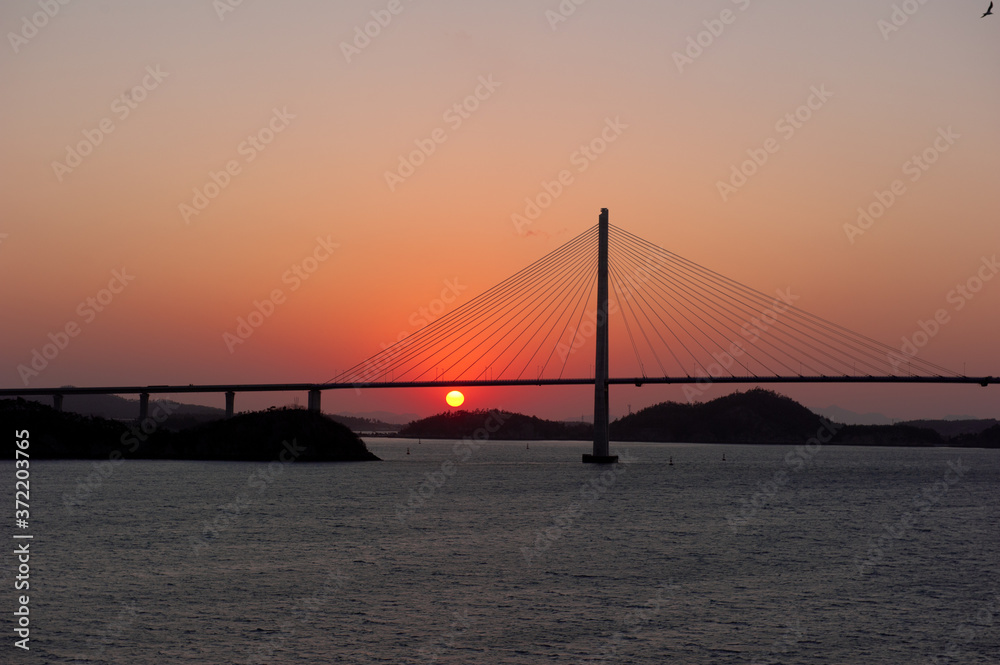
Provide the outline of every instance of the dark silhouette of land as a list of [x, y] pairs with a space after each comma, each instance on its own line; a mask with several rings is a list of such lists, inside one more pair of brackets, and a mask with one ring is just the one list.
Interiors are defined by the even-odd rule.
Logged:
[[[103, 459], [120, 454], [123, 458], [264, 461], [290, 457], [294, 448], [296, 461], [344, 461], [377, 459], [353, 431], [333, 417], [299, 408], [277, 408], [200, 422], [209, 414], [174, 412], [152, 406], [146, 421], [114, 420], [59, 411], [33, 400], [0, 400], [0, 420], [31, 432], [31, 456], [38, 459]], [[703, 443], [802, 444], [822, 429], [835, 430], [831, 444], [874, 446], [934, 446], [1000, 448], [1000, 424], [995, 420], [929, 420], [883, 425], [829, 425], [832, 421], [773, 391], [758, 388], [744, 392], [737, 392], [703, 403], [662, 402], [610, 423], [611, 438], [617, 441]], [[496, 441], [557, 440], [591, 441], [594, 427], [589, 423], [551, 421], [507, 411], [457, 410], [410, 422], [398, 432], [401, 437], [436, 439], [482, 438], [483, 431]], [[351, 424], [370, 432], [379, 421], [356, 417]]]
[[971, 419], [930, 420], [926, 419], [905, 421], [896, 424], [913, 426], [920, 428], [932, 429], [940, 434], [945, 439], [971, 434], [978, 434], [1000, 423], [995, 419]]
[[[95, 395], [68, 395], [64, 397], [63, 410], [87, 416], [95, 416], [117, 420], [132, 421], [139, 412], [139, 401], [115, 395], [93, 394]], [[160, 423], [163, 429], [177, 431], [225, 418], [225, 409], [177, 402], [165, 399], [152, 399], [149, 404], [150, 413], [163, 413], [167, 418]], [[355, 432], [379, 432], [392, 433], [398, 431], [401, 426], [370, 417], [328, 414], [330, 418], [345, 425]], [[51, 404], [51, 398], [40, 396], [29, 396], [24, 399], [44, 404]]]
[[563, 423], [506, 411], [466, 410], [457, 410], [443, 413], [409, 423], [398, 432], [400, 437], [456, 439], [475, 436], [478, 429], [485, 431], [487, 425], [496, 431], [489, 432], [489, 438], [496, 440], [522, 441], [527, 440], [587, 440], [593, 437], [593, 426], [589, 423]]
[[651, 406], [617, 420], [611, 424], [611, 435], [618, 440], [645, 441], [755, 443], [801, 443], [814, 435], [829, 421], [789, 398], [767, 390], [756, 389], [745, 392], [737, 392], [703, 403], [666, 402]]
[[[817, 435], [820, 430], [828, 427], [832, 421], [813, 412], [792, 399], [769, 390], [757, 388], [744, 392], [737, 392], [708, 402], [691, 404], [667, 402], [649, 407], [611, 423], [611, 434], [616, 440], [706, 443], [748, 443], [799, 444]], [[919, 422], [889, 425], [836, 425], [831, 444], [842, 445], [1000, 447], [1000, 426], [991, 420], [977, 421], [927, 421], [927, 426], [920, 426]], [[955, 431], [953, 436], [942, 435], [934, 426]]]
[[[150, 416], [141, 422], [126, 422], [59, 411], [38, 402], [19, 400], [0, 400], [0, 420], [30, 433], [30, 454], [33, 459], [149, 459], [314, 462], [321, 461], [355, 461], [378, 460], [355, 433], [345, 426], [320, 413], [303, 409], [287, 408], [240, 414], [228, 420], [216, 420], [175, 431], [165, 428], [170, 416], [151, 409]], [[162, 422], [157, 421], [158, 414], [163, 416]]]
[[[993, 420], [965, 421], [928, 421], [926, 426], [910, 423], [891, 425], [829, 425], [832, 421], [814, 413], [794, 400], [769, 390], [757, 388], [744, 392], [736, 392], [708, 402], [694, 404], [666, 402], [651, 406], [610, 423], [610, 437], [617, 441], [774, 444], [800, 444], [815, 436], [821, 429], [836, 430], [831, 443], [843, 445], [1000, 447], [1000, 426]], [[591, 440], [593, 431], [590, 423], [565, 423], [499, 411], [504, 417], [502, 426], [489, 437], [496, 440]], [[486, 411], [453, 411], [409, 423], [398, 433], [402, 437], [455, 439], [475, 436], [490, 412]], [[950, 436], [937, 431], [938, 426]]]

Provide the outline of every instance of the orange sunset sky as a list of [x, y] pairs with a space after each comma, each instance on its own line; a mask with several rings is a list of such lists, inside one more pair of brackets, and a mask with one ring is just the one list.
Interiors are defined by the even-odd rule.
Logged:
[[[597, 223], [599, 208], [608, 207], [612, 224], [769, 294], [791, 288], [798, 306], [895, 347], [943, 308], [949, 319], [920, 352], [920, 358], [975, 375], [1000, 375], [1000, 282], [990, 261], [1000, 253], [1000, 201], [1000, 15], [981, 19], [987, 0], [948, 2], [715, 0], [711, 2], [374, 0], [361, 2], [230, 0], [108, 0], [93, 2], [8, 0], [0, 5], [2, 106], [0, 196], [0, 388], [130, 384], [323, 382], [408, 332], [449, 283], [462, 285], [449, 312]], [[774, 387], [812, 407], [838, 406], [896, 417], [1000, 416], [1000, 386], [832, 386]], [[468, 408], [502, 407], [551, 418], [591, 417], [593, 388], [466, 389]], [[323, 409], [335, 412], [391, 411], [424, 415], [443, 410], [446, 390], [325, 392]], [[678, 386], [613, 387], [612, 416], [684, 395]], [[242, 344], [227, 344], [225, 335], [276, 289], [285, 297]], [[514, 222], [563, 170], [570, 175], [558, 196], [527, 225]], [[76, 333], [36, 375], [18, 369], [68, 326]], [[237, 396], [238, 410], [292, 402], [290, 394]], [[611, 329], [612, 363], [628, 356], [621, 330]], [[981, 288], [969, 299], [951, 292], [979, 274]], [[178, 398], [222, 407], [221, 394]], [[580, 152], [603, 134], [608, 141], [600, 154]], [[881, 211], [861, 228], [858, 209]], [[110, 287], [100, 311], [86, 303]], [[755, 155], [749, 178], [732, 174]], [[418, 167], [399, 166], [419, 146]], [[705, 400], [731, 390], [715, 386]]]

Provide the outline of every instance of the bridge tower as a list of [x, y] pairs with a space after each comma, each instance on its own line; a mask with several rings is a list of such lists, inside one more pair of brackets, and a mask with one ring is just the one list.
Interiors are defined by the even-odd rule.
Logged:
[[583, 463], [614, 463], [618, 461], [618, 456], [609, 454], [609, 387], [608, 383], [609, 369], [608, 338], [608, 257], [609, 213], [607, 208], [602, 208], [599, 219], [598, 265], [596, 332], [595, 390], [593, 454], [583, 454]]

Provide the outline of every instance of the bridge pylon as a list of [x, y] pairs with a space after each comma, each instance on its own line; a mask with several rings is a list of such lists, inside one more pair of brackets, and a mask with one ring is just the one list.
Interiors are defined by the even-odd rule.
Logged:
[[609, 364], [608, 341], [609, 312], [608, 303], [608, 263], [609, 213], [607, 208], [602, 208], [599, 219], [598, 240], [598, 267], [596, 333], [595, 385], [594, 428], [593, 454], [583, 454], [583, 463], [617, 463], [618, 455], [611, 455], [609, 451]]

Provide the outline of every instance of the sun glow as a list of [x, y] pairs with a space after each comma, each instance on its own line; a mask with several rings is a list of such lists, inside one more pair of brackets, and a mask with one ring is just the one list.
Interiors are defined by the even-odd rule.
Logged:
[[455, 407], [461, 406], [463, 404], [465, 399], [464, 395], [459, 391], [455, 390], [448, 393], [446, 397], [446, 401], [450, 406]]

